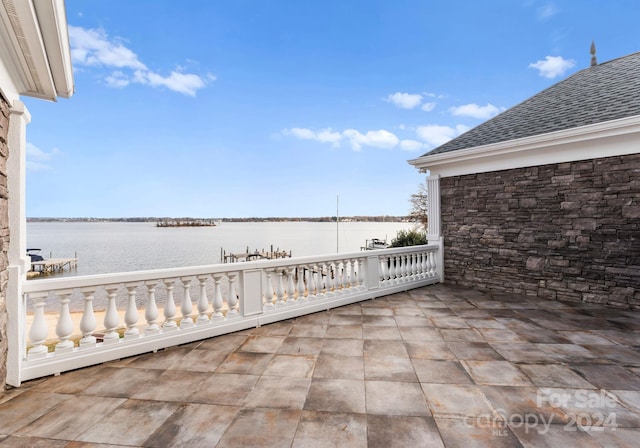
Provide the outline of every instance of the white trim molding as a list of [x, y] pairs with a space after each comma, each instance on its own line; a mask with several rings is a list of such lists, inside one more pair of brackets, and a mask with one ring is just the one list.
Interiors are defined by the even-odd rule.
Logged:
[[73, 93], [73, 77], [64, 0], [0, 0], [0, 90], [9, 101], [17, 100], [17, 95], [24, 95], [54, 101], [59, 97], [70, 97]]
[[625, 118], [518, 139], [437, 154], [427, 155], [407, 161], [412, 165], [424, 172], [429, 171], [431, 175], [447, 177], [527, 167], [640, 153], [640, 116]]

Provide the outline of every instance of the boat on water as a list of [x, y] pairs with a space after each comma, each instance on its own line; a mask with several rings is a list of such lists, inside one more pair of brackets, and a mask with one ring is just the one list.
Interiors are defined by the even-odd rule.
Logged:
[[42, 251], [40, 250], [42, 249], [34, 248], [28, 248], [27, 251], [27, 256], [31, 257], [30, 258], [30, 261], [33, 262], [43, 261], [45, 259], [38, 252]]
[[384, 240], [376, 238], [374, 238], [370, 240], [366, 240], [366, 245], [362, 248], [360, 249], [367, 250], [385, 249], [390, 247], [386, 239]]

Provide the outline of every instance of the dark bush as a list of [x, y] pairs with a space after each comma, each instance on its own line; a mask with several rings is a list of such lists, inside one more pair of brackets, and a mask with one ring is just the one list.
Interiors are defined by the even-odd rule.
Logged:
[[427, 240], [426, 233], [415, 229], [407, 231], [403, 230], [399, 231], [396, 237], [391, 242], [390, 247], [403, 247], [410, 246], [427, 244]]

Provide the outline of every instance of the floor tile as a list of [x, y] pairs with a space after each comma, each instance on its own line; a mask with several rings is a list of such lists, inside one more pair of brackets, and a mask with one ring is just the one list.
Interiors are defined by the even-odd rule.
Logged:
[[170, 447], [174, 448], [211, 447], [216, 446], [220, 439], [235, 417], [240, 408], [232, 406], [224, 406], [201, 404], [184, 404], [166, 420], [141, 444], [146, 447], [159, 448]]
[[414, 382], [418, 381], [412, 362], [409, 358], [391, 357], [374, 357], [364, 356], [365, 376], [365, 380], [384, 380], [393, 381]]
[[238, 406], [242, 404], [257, 382], [260, 377], [258, 375], [232, 374], [224, 374], [214, 373], [201, 383], [198, 390], [193, 391], [189, 398], [188, 402], [210, 404]]
[[238, 351], [258, 353], [274, 353], [278, 351], [285, 338], [284, 336], [249, 336], [240, 347]]
[[599, 388], [606, 389], [622, 389], [621, 385], [624, 385], [624, 390], [640, 390], [640, 378], [619, 366], [613, 365], [572, 365], [572, 369], [580, 374], [590, 383]]
[[361, 339], [327, 339], [324, 340], [322, 348], [320, 352], [321, 355], [327, 355], [350, 356], [362, 357], [364, 352], [364, 341]]
[[433, 328], [411, 327], [399, 327], [399, 329], [402, 339], [406, 341], [435, 341], [442, 342], [443, 340], [440, 334], [437, 329]]
[[323, 448], [328, 447], [367, 448], [367, 418], [365, 414], [343, 413], [335, 413], [312, 411], [303, 411], [300, 420], [292, 446], [294, 448]]
[[476, 423], [474, 418], [457, 419], [437, 418], [436, 416], [435, 420], [443, 440], [447, 448], [519, 448], [521, 446], [518, 440], [507, 426], [498, 421], [498, 422], [480, 420]]
[[274, 355], [269, 353], [238, 352], [234, 352], [228, 356], [222, 364], [216, 369], [216, 373], [230, 373], [254, 375], [260, 375], [270, 362]]
[[365, 390], [364, 381], [336, 379], [331, 379], [313, 378], [304, 407], [305, 410], [333, 412], [361, 413], [365, 413]]
[[364, 380], [364, 357], [331, 355], [321, 355], [316, 360], [313, 378], [320, 378], [347, 379], [360, 380]]
[[410, 357], [413, 358], [418, 358], [442, 360], [455, 360], [456, 356], [451, 351], [446, 343], [442, 342], [430, 342], [426, 343], [423, 341], [406, 341], [404, 344]]
[[455, 361], [446, 361], [426, 359], [412, 359], [418, 379], [422, 383], [457, 384], [471, 384], [473, 383], [468, 374], [459, 362]]
[[563, 387], [581, 389], [592, 389], [595, 387], [577, 374], [567, 366], [555, 364], [519, 364], [518, 366], [531, 380], [536, 386], [545, 387]]
[[127, 401], [117, 408], [107, 413], [96, 421], [89, 429], [75, 439], [86, 442], [131, 445], [141, 445], [146, 440], [175, 412], [180, 408], [180, 404], [163, 402], [132, 400]]
[[402, 341], [390, 340], [364, 340], [364, 355], [377, 357], [386, 356], [401, 357], [408, 358], [409, 356], [406, 348]]
[[[247, 396], [244, 402], [244, 407], [251, 408], [278, 408], [294, 410], [303, 408], [311, 382], [311, 378], [287, 378], [262, 376]], [[286, 381], [286, 387], [283, 387], [283, 381]]]
[[291, 377], [310, 378], [313, 372], [316, 357], [310, 356], [278, 355], [279, 354], [273, 357], [263, 373], [263, 375], [286, 377]]
[[67, 400], [75, 400], [74, 395], [66, 395], [54, 393], [31, 391], [26, 391], [13, 399], [0, 405], [0, 434], [12, 434], [20, 428], [27, 426], [32, 422], [38, 419]]
[[453, 341], [446, 343], [446, 344], [457, 359], [464, 360], [474, 360], [478, 361], [497, 360], [504, 360], [504, 357], [494, 350], [488, 343], [482, 342], [460, 342]]
[[102, 397], [98, 399], [86, 396], [79, 396], [64, 401], [37, 420], [27, 424], [17, 431], [15, 434], [36, 437], [69, 440], [76, 439], [103, 417], [125, 402], [123, 398]]
[[441, 384], [420, 383], [431, 411], [435, 417], [452, 418], [465, 418], [469, 416], [487, 415], [491, 415], [492, 409], [480, 388], [474, 385], [454, 384], [450, 384], [445, 387]]
[[437, 427], [432, 417], [385, 415], [367, 415], [367, 424], [368, 448], [391, 448], [422, 447], [445, 448]]
[[516, 386], [524, 386], [531, 385], [531, 381], [515, 366], [509, 362], [505, 361], [483, 361], [465, 360], [461, 362], [470, 375], [477, 384]]
[[329, 338], [356, 339], [362, 339], [363, 335], [363, 330], [362, 325], [329, 325], [327, 329], [326, 337]]
[[400, 341], [402, 338], [400, 333], [397, 327], [383, 327], [363, 326], [363, 339], [382, 340], [395, 340]]
[[323, 345], [323, 339], [319, 338], [305, 337], [294, 337], [288, 336], [283, 342], [277, 352], [279, 354], [302, 355], [318, 355]]
[[421, 393], [421, 389], [419, 384], [415, 383], [388, 381], [366, 381], [366, 411], [371, 414], [394, 415], [419, 416], [431, 416], [424, 397]]
[[292, 443], [300, 417], [301, 411], [297, 410], [269, 409], [242, 409], [238, 414], [224, 434], [216, 448], [271, 447], [290, 447]]

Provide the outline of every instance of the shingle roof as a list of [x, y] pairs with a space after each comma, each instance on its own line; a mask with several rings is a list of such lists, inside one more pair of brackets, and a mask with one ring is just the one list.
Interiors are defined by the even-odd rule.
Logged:
[[485, 122], [454, 139], [428, 152], [425, 156], [448, 152], [537, 135], [633, 116], [640, 115], [640, 52], [584, 69]]

